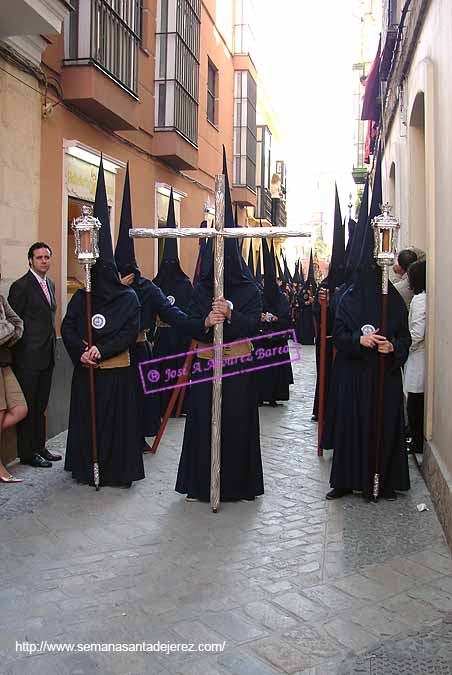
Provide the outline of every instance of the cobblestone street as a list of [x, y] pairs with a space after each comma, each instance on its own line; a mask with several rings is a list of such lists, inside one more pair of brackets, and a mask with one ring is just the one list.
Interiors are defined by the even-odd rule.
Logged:
[[[0, 673], [24, 675], [136, 673], [196, 675], [267, 675], [283, 673], [310, 675], [452, 673], [452, 561], [425, 484], [413, 462], [411, 466], [412, 491], [395, 502], [365, 503], [358, 495], [334, 502], [326, 502], [331, 456], [316, 458], [316, 425], [310, 420], [314, 382], [314, 348], [303, 347], [301, 363], [294, 364], [295, 379], [290, 404], [261, 408], [261, 434], [266, 495], [252, 503], [224, 504], [215, 516], [207, 504], [189, 503], [174, 491], [184, 420], [172, 420], [157, 455], [145, 457], [147, 477], [129, 490], [102, 489], [100, 493], [75, 483], [64, 473], [61, 461], [50, 470], [14, 466], [13, 473], [26, 479], [23, 485], [0, 485], [0, 555], [1, 559], [0, 616]], [[226, 643], [222, 653], [102, 653], [28, 654], [16, 650], [16, 643], [44, 641], [56, 643]], [[48, 444], [51, 449], [64, 450], [64, 433]], [[424, 501], [430, 510], [419, 513], [416, 505]]]

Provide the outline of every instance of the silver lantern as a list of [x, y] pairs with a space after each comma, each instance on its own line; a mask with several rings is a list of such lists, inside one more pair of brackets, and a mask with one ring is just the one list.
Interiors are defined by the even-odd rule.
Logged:
[[382, 269], [382, 293], [387, 295], [388, 291], [389, 273], [389, 267], [392, 267], [395, 261], [398, 241], [398, 235], [400, 228], [400, 224], [396, 217], [391, 214], [391, 207], [388, 202], [380, 207], [382, 213], [372, 220], [372, 224], [374, 235], [374, 257], [377, 263]]
[[100, 220], [93, 216], [93, 207], [89, 205], [84, 205], [81, 207], [82, 215], [73, 220], [72, 227], [75, 239], [75, 254], [79, 262], [85, 268], [85, 285], [88, 292], [91, 290], [91, 280], [90, 269], [96, 262], [99, 256], [99, 245], [98, 241], [101, 225]]

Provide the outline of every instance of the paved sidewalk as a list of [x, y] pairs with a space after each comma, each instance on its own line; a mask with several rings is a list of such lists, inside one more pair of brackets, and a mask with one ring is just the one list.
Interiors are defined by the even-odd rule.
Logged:
[[[393, 503], [367, 504], [356, 496], [333, 502], [325, 502], [331, 459], [316, 457], [316, 425], [310, 421], [314, 373], [314, 350], [303, 347], [303, 361], [295, 366], [296, 383], [290, 404], [260, 410], [266, 495], [252, 503], [225, 504], [215, 516], [205, 504], [187, 502], [173, 490], [185, 421], [173, 419], [157, 456], [145, 456], [147, 478], [128, 490], [101, 489], [100, 493], [74, 483], [64, 474], [61, 462], [48, 471], [19, 466], [14, 472], [28, 479], [24, 485], [0, 485], [0, 673], [23, 675], [138, 673], [196, 675], [267, 675], [285, 673], [309, 675], [416, 673], [452, 674], [452, 561], [426, 488], [414, 464], [411, 468], [413, 490]], [[225, 644], [223, 652], [125, 653], [85, 652], [31, 655], [15, 650], [16, 643], [44, 641], [63, 643], [215, 643]], [[63, 434], [52, 441], [52, 448], [65, 449]], [[415, 505], [424, 501], [430, 510], [419, 514]]]

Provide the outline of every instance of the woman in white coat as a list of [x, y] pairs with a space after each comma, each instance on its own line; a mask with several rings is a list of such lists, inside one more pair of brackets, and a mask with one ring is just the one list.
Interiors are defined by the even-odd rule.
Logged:
[[411, 451], [418, 453], [423, 453], [424, 393], [425, 355], [426, 298], [426, 261], [422, 260], [413, 263], [408, 270], [408, 276], [410, 287], [414, 294], [409, 311], [409, 329], [411, 334], [412, 342], [408, 359], [405, 365], [404, 388], [407, 395], [407, 408], [409, 425], [412, 437]]

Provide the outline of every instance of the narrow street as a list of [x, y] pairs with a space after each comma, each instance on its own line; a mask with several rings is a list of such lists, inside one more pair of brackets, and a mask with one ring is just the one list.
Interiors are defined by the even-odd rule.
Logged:
[[[281, 672], [326, 675], [336, 673], [452, 673], [452, 562], [426, 488], [416, 466], [411, 465], [412, 491], [393, 503], [366, 504], [357, 496], [331, 503], [325, 502], [331, 457], [316, 458], [316, 426], [310, 419], [314, 372], [313, 347], [303, 347], [302, 361], [294, 365], [296, 380], [289, 405], [260, 409], [266, 495], [254, 503], [224, 504], [216, 516], [205, 503], [188, 503], [173, 490], [185, 421], [173, 419], [157, 456], [145, 456], [147, 479], [127, 490], [102, 489], [100, 493], [76, 484], [64, 474], [61, 462], [48, 471], [18, 466], [14, 472], [27, 480], [23, 485], [1, 486], [1, 524], [0, 553], [2, 561], [0, 651], [2, 673], [37, 675], [111, 673], [268, 675]], [[44, 640], [50, 643], [194, 643], [226, 643], [221, 653], [182, 652], [164, 653], [90, 652], [32, 655], [16, 649], [16, 642], [39, 643]], [[50, 445], [64, 451], [63, 434]], [[430, 509], [419, 514], [415, 505], [424, 501]]]

